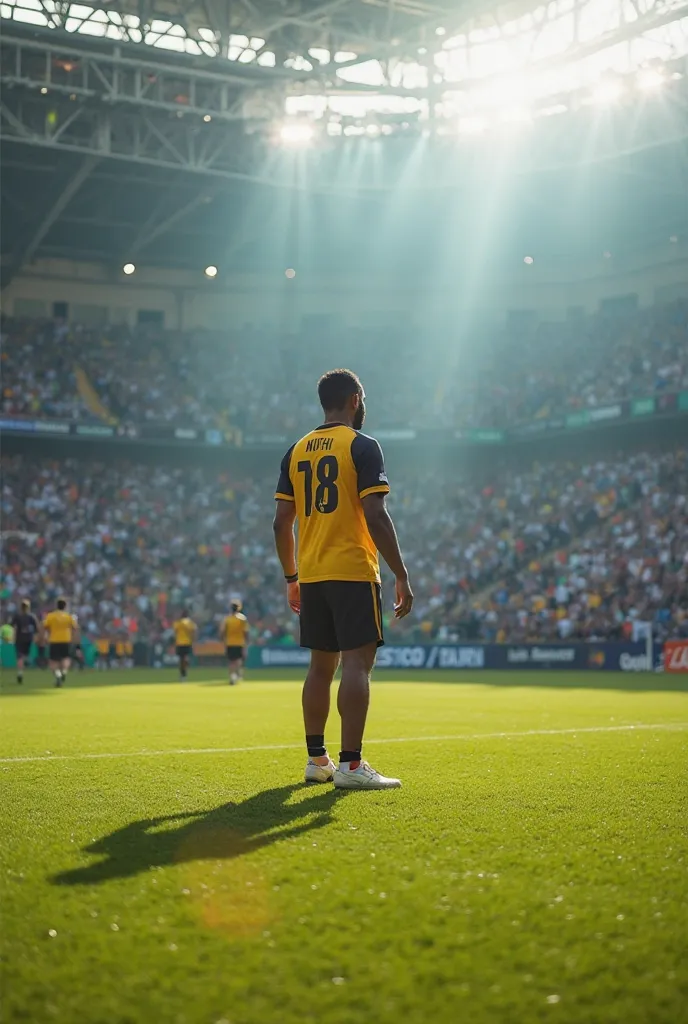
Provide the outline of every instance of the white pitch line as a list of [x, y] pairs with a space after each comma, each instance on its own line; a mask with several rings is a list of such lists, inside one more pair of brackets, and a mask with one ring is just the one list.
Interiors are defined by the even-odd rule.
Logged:
[[[574, 727], [559, 729], [541, 729], [473, 734], [465, 734], [434, 736], [398, 737], [365, 740], [366, 744], [472, 741], [539, 736], [573, 735], [581, 733], [603, 733], [633, 731], [682, 731], [688, 729], [688, 723], [638, 723], [629, 725]], [[247, 753], [266, 751], [301, 750], [304, 744], [290, 744], [260, 745], [239, 747], [187, 748], [164, 750], [146, 750], [127, 752], [112, 752], [42, 755], [0, 758], [0, 764], [17, 763], [86, 760], [192, 755]]]

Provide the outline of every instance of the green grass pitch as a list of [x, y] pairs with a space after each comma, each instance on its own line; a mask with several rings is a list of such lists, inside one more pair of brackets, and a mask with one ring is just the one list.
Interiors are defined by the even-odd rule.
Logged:
[[[73, 673], [65, 690], [51, 690], [47, 673], [30, 673], [22, 688], [8, 672], [2, 681], [0, 756], [0, 1018], [3, 1024], [395, 1024], [571, 1024], [679, 1024], [688, 1020], [688, 689], [681, 679], [596, 673], [473, 674], [420, 677], [381, 674], [374, 683], [366, 754], [375, 766], [404, 780], [399, 792], [338, 794], [333, 788], [300, 785], [304, 763], [298, 679], [256, 676], [238, 688], [227, 687], [220, 671], [198, 671], [183, 685], [169, 672]], [[339, 750], [336, 714], [328, 733], [330, 752]]]

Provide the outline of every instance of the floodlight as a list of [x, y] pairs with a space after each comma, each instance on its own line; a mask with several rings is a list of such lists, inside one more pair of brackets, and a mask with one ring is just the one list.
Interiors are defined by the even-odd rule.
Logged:
[[465, 117], [459, 119], [457, 127], [459, 134], [480, 134], [485, 131], [487, 125], [485, 119], [480, 117]]
[[602, 105], [614, 104], [623, 94], [623, 89], [620, 82], [612, 80], [600, 82], [591, 95], [592, 102]]
[[314, 130], [312, 126], [304, 122], [289, 122], [282, 125], [279, 131], [279, 136], [282, 142], [289, 145], [305, 145], [312, 141], [314, 134]]
[[654, 91], [658, 89], [665, 83], [665, 76], [657, 68], [648, 68], [642, 70], [638, 73], [637, 80], [638, 88], [644, 91]]
[[532, 114], [530, 110], [524, 107], [512, 107], [504, 110], [502, 114], [502, 120], [507, 123], [516, 124], [524, 124], [532, 122]]

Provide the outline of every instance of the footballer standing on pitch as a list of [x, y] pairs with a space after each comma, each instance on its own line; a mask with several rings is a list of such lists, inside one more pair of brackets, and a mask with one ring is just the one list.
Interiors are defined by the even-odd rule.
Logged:
[[29, 656], [32, 644], [37, 639], [39, 632], [39, 624], [37, 618], [31, 611], [30, 600], [23, 599], [20, 606], [21, 610], [14, 615], [11, 624], [14, 629], [14, 638], [17, 667], [17, 683], [22, 684], [25, 661]]
[[[378, 441], [359, 432], [365, 418], [365, 395], [358, 377], [347, 369], [328, 371], [318, 382], [318, 393], [326, 421], [294, 444], [284, 456], [277, 488], [274, 527], [276, 547], [287, 584], [287, 599], [292, 610], [300, 615], [300, 645], [312, 651], [302, 699], [308, 758], [305, 774], [306, 782], [332, 782], [339, 788], [380, 789], [400, 787], [400, 780], [383, 776], [362, 759], [362, 743], [369, 702], [369, 680], [378, 647], [383, 644], [381, 597], [378, 550], [396, 578], [395, 616], [400, 619], [411, 611], [413, 596], [393, 524], [384, 502], [389, 486]], [[330, 687], [341, 656], [342, 670], [337, 702], [343, 730], [338, 768], [329, 758], [323, 741], [330, 704]], [[298, 570], [293, 526], [298, 518]]]

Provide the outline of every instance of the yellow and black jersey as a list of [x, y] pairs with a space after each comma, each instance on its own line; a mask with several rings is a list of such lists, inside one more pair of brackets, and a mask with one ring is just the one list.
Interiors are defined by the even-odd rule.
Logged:
[[225, 619], [223, 626], [226, 646], [231, 647], [243, 647], [247, 646], [249, 625], [245, 615], [239, 612], [228, 615]]
[[173, 628], [175, 636], [175, 641], [177, 646], [190, 646], [192, 645], [196, 629], [195, 623], [190, 618], [186, 617], [175, 621], [173, 624]]
[[56, 610], [47, 614], [43, 621], [43, 626], [47, 634], [49, 643], [54, 644], [72, 643], [73, 633], [77, 626], [77, 621], [76, 617], [64, 610]]
[[389, 488], [381, 447], [376, 440], [344, 424], [333, 423], [320, 426], [296, 442], [283, 458], [275, 498], [295, 502], [298, 521], [298, 563], [299, 579], [303, 584], [331, 580], [380, 582], [377, 550], [370, 536], [364, 515], [361, 499], [372, 493], [388, 494]]

